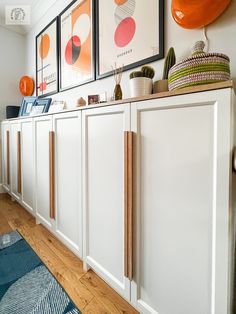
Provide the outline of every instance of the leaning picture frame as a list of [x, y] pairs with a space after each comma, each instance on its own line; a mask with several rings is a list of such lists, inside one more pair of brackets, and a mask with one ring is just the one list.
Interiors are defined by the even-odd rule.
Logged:
[[98, 79], [109, 76], [113, 74], [112, 67], [124, 67], [124, 71], [133, 68], [164, 58], [164, 0], [148, 0], [148, 4], [144, 6], [142, 1], [133, 0], [131, 1], [118, 1], [96, 0], [96, 77]]
[[37, 98], [34, 103], [31, 110], [30, 115], [31, 116], [40, 114], [48, 112], [52, 99], [50, 98]]
[[34, 103], [37, 98], [38, 97], [34, 97], [28, 96], [30, 97], [24, 97], [22, 100], [18, 116], [26, 116], [30, 115], [31, 110]]
[[66, 90], [91, 82], [95, 80], [95, 39], [94, 20], [95, 12], [93, 0], [74, 0], [63, 10], [59, 16], [59, 59], [59, 90], [62, 91]]

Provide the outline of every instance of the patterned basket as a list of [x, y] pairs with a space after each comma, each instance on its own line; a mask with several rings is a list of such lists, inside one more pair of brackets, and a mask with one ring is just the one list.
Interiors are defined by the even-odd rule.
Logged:
[[184, 60], [180, 63], [175, 65], [170, 69], [169, 74], [168, 80], [169, 86], [169, 90], [173, 90], [199, 85], [214, 83], [229, 80], [230, 78], [230, 59], [226, 55], [218, 53], [204, 53], [203, 48], [204, 50], [205, 43], [202, 41], [198, 41], [193, 48], [193, 53], [191, 57]]

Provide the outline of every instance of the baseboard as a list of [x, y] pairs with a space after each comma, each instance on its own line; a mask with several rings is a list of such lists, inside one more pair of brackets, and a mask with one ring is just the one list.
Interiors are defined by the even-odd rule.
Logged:
[[5, 193], [6, 193], [6, 191], [3, 186], [1, 182], [0, 185], [0, 194]]

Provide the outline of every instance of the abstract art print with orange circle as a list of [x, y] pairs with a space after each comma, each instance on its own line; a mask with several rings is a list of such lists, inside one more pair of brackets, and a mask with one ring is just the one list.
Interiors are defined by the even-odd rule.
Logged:
[[124, 70], [126, 70], [163, 58], [164, 50], [163, 37], [164, 39], [164, 0], [150, 0], [146, 1], [138, 0], [96, 0], [97, 23], [96, 27], [97, 45], [97, 77], [99, 78], [111, 75], [112, 73], [111, 69], [116, 63], [116, 67], [120, 67], [124, 65]]
[[93, 0], [78, 0], [75, 1], [61, 13], [60, 18], [60, 90], [68, 89], [94, 80], [94, 64], [93, 51], [94, 47], [93, 42]]
[[36, 67], [37, 71], [36, 76], [36, 92], [37, 96], [43, 96], [50, 95], [54, 93], [58, 92], [58, 49], [57, 34], [58, 22], [55, 18], [36, 38]]

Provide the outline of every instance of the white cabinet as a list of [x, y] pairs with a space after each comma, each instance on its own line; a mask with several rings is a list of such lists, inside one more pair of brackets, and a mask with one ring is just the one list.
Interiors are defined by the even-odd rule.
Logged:
[[34, 191], [35, 193], [34, 185], [35, 181], [34, 180], [34, 152], [33, 129], [33, 118], [23, 119], [21, 121], [21, 173], [22, 179], [21, 200], [22, 204], [31, 214], [35, 215], [34, 208]]
[[81, 169], [81, 111], [61, 114], [55, 114], [53, 117], [53, 129], [55, 133], [55, 205], [56, 209], [55, 226], [55, 231], [58, 237], [70, 247], [74, 252], [82, 257], [82, 211], [81, 188], [81, 182], [82, 178]]
[[4, 121], [1, 125], [1, 131], [2, 135], [1, 137], [2, 143], [1, 147], [2, 155], [2, 179], [3, 189], [4, 187], [5, 191], [10, 192], [10, 125], [8, 121]]
[[83, 230], [84, 228], [83, 238], [84, 260], [89, 265], [106, 281], [122, 295], [128, 299], [130, 298], [130, 282], [124, 275], [125, 270], [124, 268], [125, 236], [124, 232], [125, 228], [124, 201], [124, 131], [130, 129], [130, 105], [120, 105], [86, 110], [82, 112], [83, 118], [83, 144], [82, 148], [83, 154], [83, 209], [84, 213]]
[[10, 171], [11, 193], [14, 198], [19, 201], [20, 201], [21, 195], [21, 142], [20, 135], [21, 125], [19, 120], [16, 120], [10, 123]]
[[35, 154], [35, 205], [36, 217], [38, 221], [44, 224], [47, 228], [52, 229], [54, 220], [50, 218], [50, 185], [49, 178], [50, 180], [49, 172], [50, 168], [49, 144], [49, 137], [52, 130], [52, 118], [50, 115], [34, 118], [34, 132]]
[[131, 119], [131, 129], [136, 133], [137, 143], [137, 188], [136, 192], [137, 204], [135, 215], [135, 243], [136, 253], [134, 259], [134, 278], [132, 284], [132, 302], [141, 313], [148, 314], [229, 314], [229, 280], [231, 271], [229, 259], [230, 253], [230, 232], [229, 228], [230, 218], [230, 197], [232, 136], [231, 111], [232, 113], [231, 90], [222, 90], [140, 102], [132, 104]]

